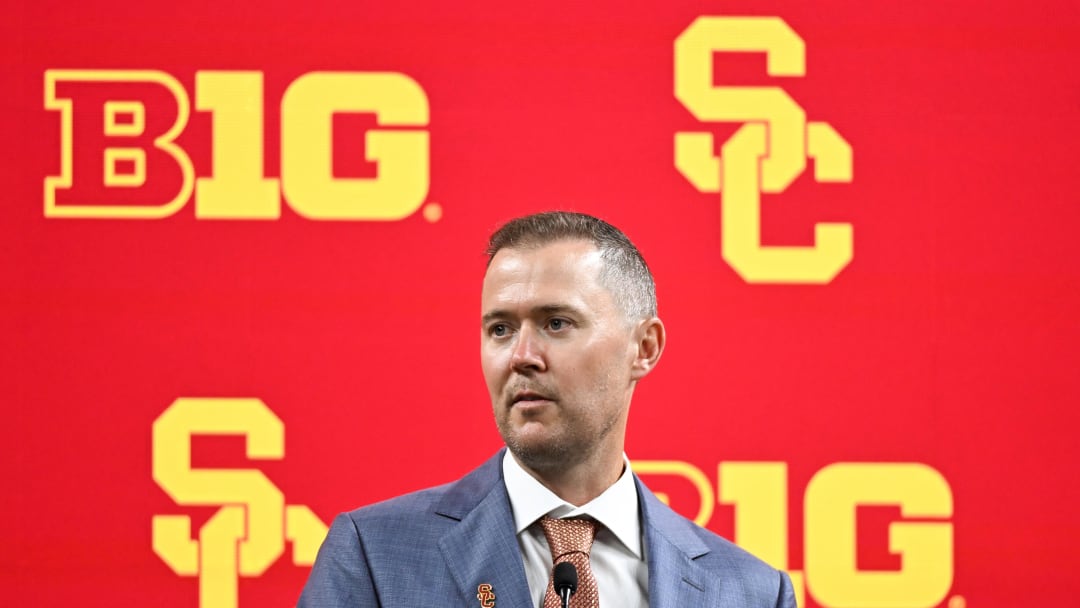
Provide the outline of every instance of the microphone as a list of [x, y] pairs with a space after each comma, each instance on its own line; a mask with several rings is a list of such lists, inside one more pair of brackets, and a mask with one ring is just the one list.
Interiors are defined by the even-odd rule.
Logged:
[[578, 574], [576, 568], [572, 563], [563, 561], [555, 565], [553, 572], [553, 586], [556, 592], [561, 598], [563, 608], [568, 608], [569, 604], [570, 598], [576, 591], [578, 583]]

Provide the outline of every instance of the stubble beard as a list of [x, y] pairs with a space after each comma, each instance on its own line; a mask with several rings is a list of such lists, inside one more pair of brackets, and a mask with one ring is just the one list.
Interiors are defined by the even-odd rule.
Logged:
[[521, 464], [535, 472], [543, 474], [556, 473], [568, 469], [586, 459], [585, 450], [568, 439], [566, 431], [545, 441], [523, 441], [519, 434], [512, 428], [508, 421], [500, 421], [498, 425], [501, 434], [508, 448]]
[[511, 412], [508, 408], [496, 421], [499, 432], [508, 448], [521, 464], [535, 472], [544, 475], [553, 475], [558, 474], [590, 461], [609, 434], [613, 431], [618, 421], [618, 416], [605, 420], [603, 426], [593, 432], [574, 418], [568, 418], [561, 410], [557, 428], [552, 430], [548, 438], [524, 442], [511, 423]]

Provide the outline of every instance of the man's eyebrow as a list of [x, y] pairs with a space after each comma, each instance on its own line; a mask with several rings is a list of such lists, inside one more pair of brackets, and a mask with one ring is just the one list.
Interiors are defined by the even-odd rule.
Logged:
[[538, 313], [543, 315], [547, 315], [563, 313], [570, 314], [580, 314], [577, 308], [566, 304], [550, 304], [537, 307], [533, 309], [534, 314]]
[[482, 317], [482, 325], [486, 325], [490, 322], [496, 320], [504, 319], [510, 316], [508, 312], [501, 309], [497, 309], [486, 313]]
[[[581, 316], [579, 309], [567, 304], [549, 304], [535, 307], [530, 310], [530, 316], [547, 316], [555, 314], [569, 314], [577, 316]], [[482, 317], [482, 325], [486, 325], [493, 321], [511, 318], [514, 316], [510, 311], [503, 309], [496, 309], [485, 313]]]

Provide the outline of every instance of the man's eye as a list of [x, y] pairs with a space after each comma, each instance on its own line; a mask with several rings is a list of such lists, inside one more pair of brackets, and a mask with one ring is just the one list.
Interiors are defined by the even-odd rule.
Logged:
[[491, 327], [489, 331], [492, 336], [497, 337], [501, 337], [507, 335], [508, 331], [507, 325], [501, 324], [496, 324]]
[[568, 322], [562, 319], [557, 318], [549, 320], [549, 327], [553, 330], [557, 331], [565, 328], [568, 326]]

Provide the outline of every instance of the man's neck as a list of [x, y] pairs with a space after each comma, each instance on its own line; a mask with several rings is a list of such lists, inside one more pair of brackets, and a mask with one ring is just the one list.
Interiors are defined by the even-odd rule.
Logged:
[[521, 462], [516, 456], [511, 455], [526, 472], [557, 496], [571, 505], [579, 507], [586, 504], [599, 496], [619, 479], [624, 469], [624, 462], [620, 452], [615, 459], [607, 459], [603, 462], [588, 462], [558, 470], [538, 471]]

